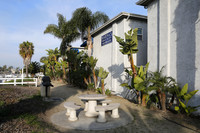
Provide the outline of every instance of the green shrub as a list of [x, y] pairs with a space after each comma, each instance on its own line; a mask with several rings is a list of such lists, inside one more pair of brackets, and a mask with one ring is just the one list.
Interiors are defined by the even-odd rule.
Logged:
[[175, 106], [175, 111], [179, 112], [180, 113], [187, 113], [185, 114], [189, 115], [193, 112], [197, 111], [197, 108], [200, 107], [200, 105], [196, 106], [188, 106], [188, 103], [191, 98], [199, 91], [197, 90], [193, 90], [195, 91], [188, 92], [188, 84], [185, 84], [181, 90], [179, 89], [176, 90], [176, 94], [178, 98], [178, 106]]

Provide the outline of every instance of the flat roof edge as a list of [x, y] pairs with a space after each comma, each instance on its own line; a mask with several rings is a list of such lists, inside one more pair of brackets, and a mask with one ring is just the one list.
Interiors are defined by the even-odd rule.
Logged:
[[147, 20], [147, 16], [136, 14], [124, 12], [122, 12], [116, 16], [108, 21], [98, 28], [92, 32], [91, 33], [92, 36], [102, 30], [106, 27], [111, 24], [117, 20], [122, 17], [129, 17], [141, 19]]

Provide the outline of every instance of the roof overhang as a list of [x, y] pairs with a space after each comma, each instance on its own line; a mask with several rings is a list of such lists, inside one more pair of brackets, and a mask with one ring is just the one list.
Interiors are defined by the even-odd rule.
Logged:
[[140, 1], [136, 2], [137, 5], [146, 6], [148, 6], [149, 3], [153, 1], [154, 0], [138, 0]]
[[102, 25], [102, 26], [98, 28], [92, 32], [91, 31], [91, 36], [95, 36], [93, 35], [97, 34], [106, 28], [110, 26], [111, 26], [111, 24], [121, 19], [126, 18], [133, 18], [147, 21], [147, 16], [135, 14], [124, 12], [122, 12], [116, 16]]

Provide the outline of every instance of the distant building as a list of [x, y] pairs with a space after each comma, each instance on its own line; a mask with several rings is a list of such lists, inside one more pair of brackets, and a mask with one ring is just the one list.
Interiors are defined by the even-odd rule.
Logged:
[[[178, 83], [182, 86], [186, 83], [190, 84], [189, 85], [189, 91], [200, 90], [200, 0], [139, 0], [136, 4], [144, 6], [148, 11], [148, 43], [147, 60], [150, 62], [149, 69], [153, 71], [162, 69], [160, 68], [166, 65], [166, 72], [165, 70], [166, 75], [171, 76], [176, 79]], [[200, 91], [199, 91], [192, 100], [191, 103], [193, 105], [200, 105]], [[199, 111], [200, 114], [200, 108]]]
[[127, 55], [123, 55], [119, 50], [119, 45], [114, 36], [115, 35], [124, 38], [124, 33], [128, 31], [132, 28], [133, 29], [138, 28], [138, 42], [139, 42], [138, 46], [139, 52], [136, 54], [134, 54], [134, 61], [136, 66], [145, 65], [147, 62], [147, 17], [145, 16], [129, 13], [123, 12], [118, 15], [110, 20], [100, 27], [91, 33], [91, 34], [93, 38], [93, 56], [97, 58], [98, 59], [97, 66], [98, 67], [102, 67], [108, 71], [109, 73], [108, 77], [105, 80], [106, 88], [110, 89], [113, 92], [120, 95], [124, 95], [121, 93], [123, 93], [125, 88], [121, 87], [120, 84], [126, 81], [124, 70], [125, 68], [129, 68], [130, 66]]

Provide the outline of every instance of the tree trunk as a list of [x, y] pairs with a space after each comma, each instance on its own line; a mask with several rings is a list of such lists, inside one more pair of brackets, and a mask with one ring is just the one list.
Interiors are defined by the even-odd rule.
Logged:
[[141, 104], [141, 98], [139, 92], [140, 91], [135, 92], [137, 93], [138, 103], [139, 104]]
[[54, 66], [52, 66], [52, 67], [53, 78], [55, 81], [55, 74], [54, 71], [55, 73]]
[[163, 112], [164, 111], [166, 111], [166, 97], [165, 92], [161, 92], [161, 96], [162, 98], [161, 103]]
[[142, 98], [142, 106], [146, 106], [146, 98], [147, 94], [144, 94], [141, 90]]
[[159, 102], [160, 100], [161, 107], [163, 111], [166, 111], [166, 106], [165, 102], [166, 100], [166, 96], [164, 92], [160, 92], [162, 91], [160, 90], [157, 91], [159, 98]]
[[88, 33], [87, 38], [88, 36], [87, 40], [88, 54], [89, 58], [92, 54], [92, 41], [90, 31], [90, 26], [88, 26], [88, 28], [87, 35]]
[[26, 77], [28, 77], [28, 64], [26, 64]]
[[101, 82], [101, 87], [103, 95], [105, 95], [104, 83], [104, 79], [102, 79]]
[[86, 84], [87, 86], [89, 84], [86, 78], [84, 76], [84, 81]]
[[[62, 66], [63, 72], [63, 79], [66, 79], [66, 72], [65, 67], [63, 62]], [[63, 56], [63, 60], [64, 62], [64, 58]]]
[[93, 70], [93, 76], [95, 88], [96, 90], [97, 82], [97, 78], [95, 74], [95, 70]]
[[137, 75], [137, 74], [134, 64], [134, 62], [132, 54], [130, 54], [129, 57], [129, 61], [131, 65], [131, 70], [132, 68], [134, 79]]
[[88, 78], [90, 85], [92, 83], [91, 78], [91, 76], [89, 76]]

